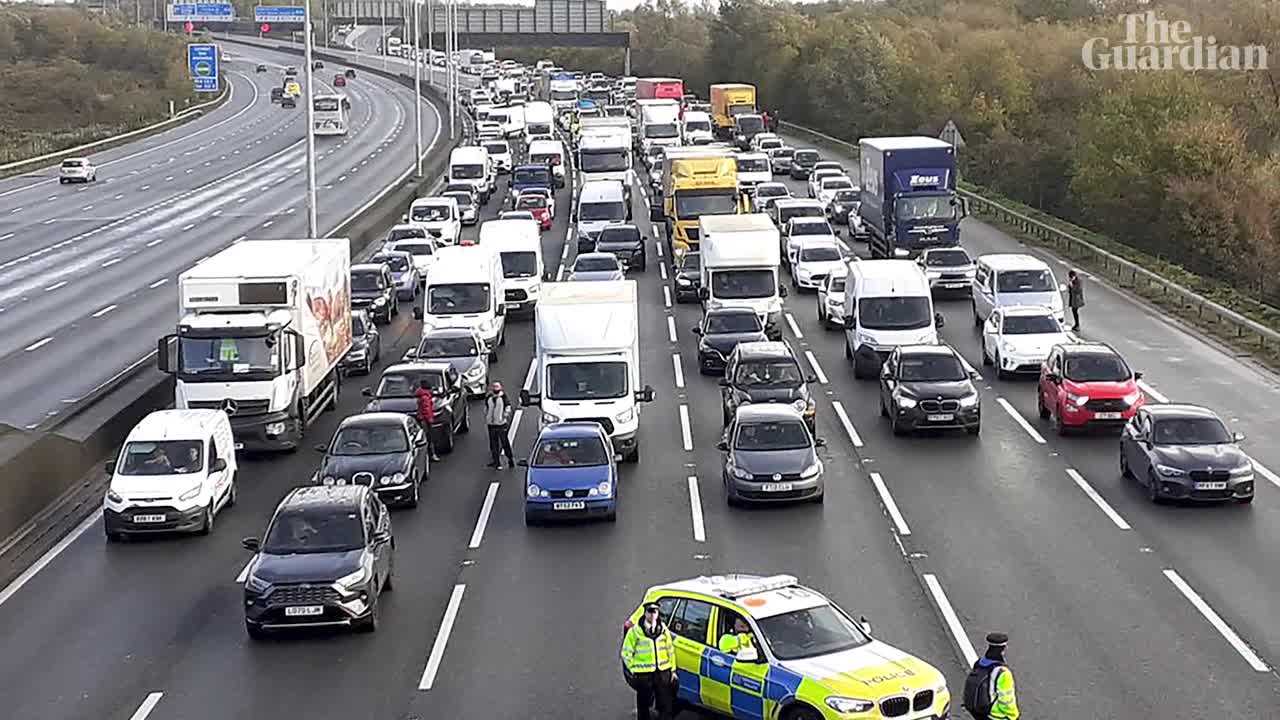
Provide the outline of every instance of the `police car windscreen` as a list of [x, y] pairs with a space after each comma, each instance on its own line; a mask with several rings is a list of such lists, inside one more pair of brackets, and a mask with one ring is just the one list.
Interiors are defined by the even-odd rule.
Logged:
[[858, 647], [869, 642], [867, 636], [849, 620], [828, 605], [811, 609], [794, 611], [771, 617], [757, 619], [757, 624], [769, 647], [780, 661], [795, 660], [833, 654]]

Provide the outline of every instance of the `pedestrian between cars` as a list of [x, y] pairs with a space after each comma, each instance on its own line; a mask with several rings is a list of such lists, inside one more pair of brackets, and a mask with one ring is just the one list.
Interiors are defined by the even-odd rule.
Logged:
[[1079, 312], [1081, 307], [1085, 305], [1083, 282], [1081, 277], [1076, 270], [1070, 270], [1068, 276], [1068, 304], [1071, 310], [1073, 318], [1073, 326], [1072, 330], [1075, 332], [1080, 332], [1080, 317]]
[[497, 469], [501, 469], [500, 455], [506, 454], [509, 469], [515, 466], [512, 448], [508, 432], [512, 414], [512, 406], [500, 382], [496, 382], [491, 385], [489, 393], [485, 400], [485, 416], [489, 438], [491, 461], [488, 466]]
[[431, 427], [435, 420], [434, 395], [429, 381], [425, 378], [420, 381], [419, 387], [415, 392], [417, 403], [417, 418], [426, 436], [431, 461], [437, 463], [440, 459], [435, 450], [434, 441], [432, 437]]

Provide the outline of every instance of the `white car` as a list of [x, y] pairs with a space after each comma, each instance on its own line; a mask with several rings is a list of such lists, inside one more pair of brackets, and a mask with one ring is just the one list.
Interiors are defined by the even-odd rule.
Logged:
[[833, 200], [837, 192], [841, 190], [861, 190], [846, 175], [821, 179], [816, 198], [825, 206], [829, 206]]
[[837, 268], [833, 268], [822, 285], [817, 289], [818, 321], [824, 328], [843, 327], [845, 287], [847, 276], [847, 268], [843, 266]]
[[457, 198], [446, 197], [431, 197], [415, 199], [403, 219], [404, 223], [421, 228], [439, 245], [456, 245], [460, 236], [463, 219], [463, 210]]
[[536, 219], [530, 210], [508, 210], [499, 213], [498, 220], [521, 220], [536, 221]]
[[73, 182], [82, 182], [86, 183], [96, 181], [96, 168], [91, 161], [85, 158], [68, 158], [63, 161], [59, 170], [59, 181], [61, 185]]
[[975, 262], [963, 247], [933, 248], [924, 250], [918, 258], [917, 262], [927, 277], [930, 284], [931, 291], [964, 294], [970, 293], [975, 272]]
[[843, 171], [832, 168], [827, 168], [812, 171], [808, 180], [808, 197], [817, 199], [822, 180], [829, 178], [844, 177], [846, 176]]
[[473, 225], [478, 222], [479, 214], [479, 209], [475, 202], [473, 194], [464, 191], [459, 190], [443, 192], [443, 197], [453, 198], [457, 204], [459, 209], [461, 224], [466, 225]]
[[781, 147], [783, 143], [780, 137], [774, 133], [766, 132], [758, 133], [752, 137], [750, 145], [753, 152], [766, 152], [774, 147]]
[[418, 272], [421, 284], [425, 284], [426, 275], [433, 263], [436, 246], [429, 238], [402, 238], [384, 244], [384, 251], [404, 252], [411, 255], [414, 266]]
[[772, 182], [773, 176], [768, 156], [763, 153], [751, 152], [736, 154], [737, 174], [739, 186], [743, 189], [749, 189], [761, 183]]
[[783, 261], [791, 270], [794, 278], [796, 259], [802, 243], [812, 240], [824, 240], [836, 244], [837, 240], [834, 230], [825, 217], [796, 217], [789, 220], [781, 237], [784, 246]]
[[1076, 342], [1076, 338], [1058, 321], [1052, 309], [1038, 306], [1016, 306], [994, 309], [982, 327], [982, 357], [984, 365], [995, 365], [998, 378], [1016, 374], [1038, 374], [1054, 346]]
[[802, 291], [811, 290], [816, 291], [824, 284], [828, 275], [836, 269], [844, 269], [844, 257], [839, 246], [833, 239], [818, 237], [804, 237], [800, 242], [795, 262], [792, 266], [792, 276], [797, 289]]
[[753, 210], [760, 211], [765, 209], [765, 204], [771, 199], [792, 197], [789, 187], [784, 183], [771, 181], [760, 183], [754, 188], [753, 199]]
[[495, 169], [498, 173], [503, 174], [510, 173], [513, 167], [513, 162], [511, 149], [509, 143], [505, 140], [486, 140], [482, 144], [488, 153]]

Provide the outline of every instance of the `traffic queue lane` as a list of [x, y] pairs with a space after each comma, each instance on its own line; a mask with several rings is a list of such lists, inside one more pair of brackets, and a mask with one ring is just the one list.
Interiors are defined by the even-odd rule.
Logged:
[[[270, 88], [278, 84], [285, 66], [298, 62], [293, 56], [254, 48], [232, 60], [247, 72], [230, 78], [236, 93], [232, 105], [216, 114], [236, 120], [207, 133], [113, 165], [103, 164], [97, 183], [48, 189], [38, 187], [0, 199], [4, 203], [34, 195], [41, 201], [1, 215], [21, 235], [0, 244], [1, 308], [0, 376], [1, 422], [31, 427], [139, 360], [154, 348], [154, 339], [172, 329], [176, 304], [174, 277], [197, 261], [241, 237], [300, 237], [306, 234], [305, 173], [305, 106], [285, 110], [269, 101]], [[352, 100], [351, 129], [346, 137], [317, 137], [318, 218], [321, 231], [328, 231], [410, 167], [404, 149], [413, 147], [412, 91], [388, 80], [363, 73], [343, 89]], [[436, 135], [437, 115], [424, 111], [424, 139]], [[252, 72], [259, 62], [269, 65], [267, 74]], [[317, 78], [316, 93], [332, 90]], [[254, 99], [250, 105], [239, 107], [241, 97]]]

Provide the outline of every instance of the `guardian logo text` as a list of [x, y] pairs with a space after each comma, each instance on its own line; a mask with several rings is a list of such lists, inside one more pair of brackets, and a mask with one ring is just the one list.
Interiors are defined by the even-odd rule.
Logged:
[[1105, 37], [1092, 37], [1081, 47], [1081, 62], [1091, 70], [1150, 71], [1254, 71], [1268, 69], [1268, 53], [1266, 47], [1259, 45], [1236, 46], [1220, 44], [1215, 36], [1194, 35], [1190, 22], [1180, 20], [1172, 21], [1161, 19], [1154, 11], [1118, 16], [1125, 30], [1123, 41], [1117, 44]]

